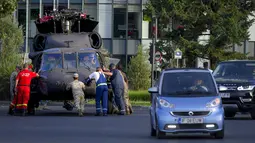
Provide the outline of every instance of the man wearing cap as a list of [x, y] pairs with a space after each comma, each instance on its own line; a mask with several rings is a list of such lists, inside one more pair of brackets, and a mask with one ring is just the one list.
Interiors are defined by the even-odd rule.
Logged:
[[120, 111], [120, 115], [125, 115], [125, 106], [123, 97], [124, 95], [124, 82], [123, 82], [124, 80], [121, 74], [121, 73], [117, 68], [116, 70], [116, 65], [112, 63], [111, 63], [109, 68], [110, 70], [110, 72], [104, 72], [105, 75], [110, 76], [110, 79], [112, 88], [114, 95], [115, 102], [118, 107]]
[[68, 84], [66, 88], [66, 90], [72, 89], [72, 92], [75, 104], [79, 114], [79, 116], [83, 116], [84, 108], [85, 104], [85, 100], [84, 95], [85, 87], [84, 83], [78, 80], [79, 75], [76, 72], [73, 76], [74, 81]]
[[27, 105], [30, 98], [30, 88], [31, 80], [36, 77], [40, 77], [39, 76], [37, 73], [33, 72], [28, 69], [29, 66], [26, 62], [23, 66], [23, 70], [19, 72], [16, 78], [15, 89], [15, 94], [16, 94], [10, 106], [9, 110], [9, 114], [13, 114], [13, 108], [15, 108], [15, 110], [18, 110], [22, 112], [22, 116], [25, 116], [25, 114], [27, 110]]
[[102, 102], [103, 110], [103, 116], [107, 116], [108, 99], [108, 87], [106, 78], [101, 67], [97, 67], [96, 71], [89, 75], [89, 77], [85, 80], [86, 84], [89, 84], [92, 80], [93, 78], [96, 82], [96, 116], [100, 116], [101, 114], [101, 110], [100, 101]]
[[21, 71], [21, 67], [17, 65], [16, 68], [17, 69], [13, 72], [12, 73], [10, 77], [10, 100], [12, 101], [14, 97], [15, 93], [15, 85], [17, 74]]

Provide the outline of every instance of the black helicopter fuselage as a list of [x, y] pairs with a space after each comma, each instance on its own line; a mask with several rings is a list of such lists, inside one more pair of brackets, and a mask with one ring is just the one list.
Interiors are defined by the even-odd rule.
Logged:
[[[79, 80], [83, 82], [90, 74], [96, 71], [96, 67], [103, 66], [105, 63], [104, 59], [99, 51], [95, 49], [89, 48], [56, 48], [50, 49], [37, 54], [38, 58], [34, 58], [33, 63], [37, 63], [37, 65], [39, 61], [40, 67], [38, 70], [40, 77], [33, 79], [31, 87], [31, 100], [37, 100], [35, 101], [46, 100], [55, 100], [59, 101], [66, 100], [72, 100], [73, 96], [71, 90], [65, 90], [68, 84], [73, 81], [73, 74], [78, 72], [79, 76]], [[85, 98], [95, 98], [95, 81], [90, 86], [86, 86], [85, 94]], [[53, 68], [47, 69], [47, 58], [51, 57], [58, 55], [59, 57], [58, 66], [56, 63]], [[82, 66], [82, 61], [84, 57], [89, 55], [94, 55], [94, 66]], [[72, 55], [72, 66], [68, 65], [70, 62], [70, 55]]]

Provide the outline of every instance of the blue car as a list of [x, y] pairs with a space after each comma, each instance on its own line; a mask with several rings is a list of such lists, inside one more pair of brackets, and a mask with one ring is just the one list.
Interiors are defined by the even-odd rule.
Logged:
[[151, 93], [151, 104], [150, 110], [151, 136], [157, 136], [157, 138], [161, 138], [167, 135], [165, 133], [208, 133], [218, 139], [224, 139], [224, 110], [221, 98], [218, 91], [216, 83], [210, 71], [205, 69], [167, 69], [161, 73], [156, 85], [153, 87], [149, 88], [148, 92]]

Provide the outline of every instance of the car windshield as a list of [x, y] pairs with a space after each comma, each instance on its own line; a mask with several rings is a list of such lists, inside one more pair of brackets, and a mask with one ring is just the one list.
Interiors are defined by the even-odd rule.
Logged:
[[41, 70], [45, 71], [52, 70], [54, 68], [61, 68], [63, 67], [62, 62], [62, 57], [61, 53], [53, 53], [55, 54], [49, 53], [45, 53], [44, 55], [43, 53], [42, 61]]
[[76, 60], [77, 62], [76, 57], [76, 53], [74, 52], [66, 52], [68, 53], [64, 53], [64, 68], [68, 69], [69, 68], [76, 68], [76, 62], [77, 64]]
[[214, 77], [215, 77], [216, 81], [245, 81], [253, 79], [255, 79], [255, 62], [235, 62], [231, 63], [233, 62], [229, 63], [225, 63], [219, 64], [213, 73]]
[[98, 61], [98, 59], [95, 53], [78, 53], [78, 57], [79, 61], [78, 64], [79, 68], [85, 68], [90, 70], [91, 69], [97, 69], [95, 68], [100, 66], [100, 65]]
[[217, 90], [212, 77], [210, 73], [206, 72], [180, 72], [176, 73], [166, 73], [163, 75], [162, 90], [162, 96], [210, 96], [214, 95], [213, 96], [217, 95]]

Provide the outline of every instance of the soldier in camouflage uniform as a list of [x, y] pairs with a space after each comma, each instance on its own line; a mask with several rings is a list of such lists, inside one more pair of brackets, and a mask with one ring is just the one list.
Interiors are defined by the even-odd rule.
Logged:
[[15, 89], [16, 77], [18, 73], [19, 73], [22, 68], [21, 67], [17, 65], [16, 68], [17, 69], [13, 72], [12, 73], [10, 77], [10, 100], [12, 101], [15, 95]]
[[129, 91], [128, 84], [128, 80], [126, 74], [122, 71], [122, 67], [121, 65], [117, 65], [119, 66], [117, 67], [119, 71], [120, 71], [122, 76], [124, 80], [123, 83], [124, 81], [124, 97], [123, 97], [125, 105], [126, 113], [127, 115], [132, 114], [133, 111], [131, 103], [130, 104], [128, 89]]
[[74, 79], [74, 81], [68, 84], [66, 88], [68, 91], [71, 87], [72, 91], [74, 100], [76, 108], [77, 108], [79, 115], [79, 116], [83, 116], [84, 109], [85, 103], [84, 93], [85, 89], [85, 84], [82, 82], [78, 80], [78, 75], [76, 72], [73, 77]]

